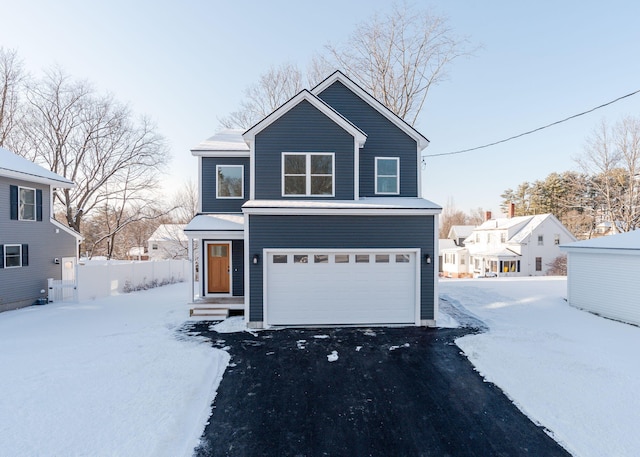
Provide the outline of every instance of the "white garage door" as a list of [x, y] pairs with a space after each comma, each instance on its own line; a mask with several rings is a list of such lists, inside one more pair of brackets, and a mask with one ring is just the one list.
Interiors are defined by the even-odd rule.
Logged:
[[362, 324], [414, 324], [416, 320], [417, 301], [416, 290], [417, 264], [416, 251], [373, 251], [369, 250], [337, 251], [266, 251], [265, 313], [267, 325], [339, 325]]

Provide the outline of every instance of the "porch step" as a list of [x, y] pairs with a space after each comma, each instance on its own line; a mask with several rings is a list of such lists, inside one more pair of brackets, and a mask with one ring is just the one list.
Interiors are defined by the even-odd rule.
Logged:
[[227, 318], [229, 314], [229, 308], [212, 307], [198, 306], [190, 309], [190, 317], [204, 317], [213, 318], [210, 320], [223, 320]]

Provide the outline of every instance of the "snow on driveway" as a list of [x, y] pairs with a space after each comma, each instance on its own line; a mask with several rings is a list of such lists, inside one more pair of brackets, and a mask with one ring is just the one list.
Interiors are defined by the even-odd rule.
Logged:
[[461, 337], [456, 342], [483, 376], [500, 387], [531, 419], [549, 429], [556, 440], [575, 456], [637, 456], [640, 451], [640, 394], [640, 360], [637, 355], [640, 344], [640, 328], [602, 318], [569, 306], [566, 301], [566, 278], [502, 278], [466, 280], [440, 280], [440, 297], [456, 306], [462, 305], [487, 324], [489, 332]]
[[211, 413], [210, 406], [229, 358], [226, 352], [211, 348], [211, 343], [175, 332], [189, 318], [186, 304], [187, 286], [183, 283], [135, 293], [80, 303], [58, 303], [0, 313], [0, 456], [173, 456], [192, 455]]

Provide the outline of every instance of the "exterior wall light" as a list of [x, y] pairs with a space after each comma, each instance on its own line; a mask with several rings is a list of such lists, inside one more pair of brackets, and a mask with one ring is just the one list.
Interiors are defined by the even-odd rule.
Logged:
[[255, 266], [256, 265], [259, 263], [260, 258], [259, 254], [254, 254], [253, 259], [252, 257], [252, 262]]
[[429, 254], [425, 254], [425, 261], [427, 264], [431, 264], [431, 258]]

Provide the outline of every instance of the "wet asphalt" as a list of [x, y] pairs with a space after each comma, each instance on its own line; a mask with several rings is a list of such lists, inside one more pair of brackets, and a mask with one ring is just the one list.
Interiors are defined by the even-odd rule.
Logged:
[[569, 456], [540, 426], [533, 423], [492, 383], [485, 382], [454, 343], [455, 338], [483, 330], [479, 328], [435, 329], [415, 327], [389, 328], [282, 329], [247, 333], [220, 334], [209, 329], [209, 323], [193, 323], [186, 331], [208, 337], [215, 348], [224, 348], [232, 357], [219, 387], [213, 406], [213, 412], [195, 455], [199, 457], [230, 456]]

